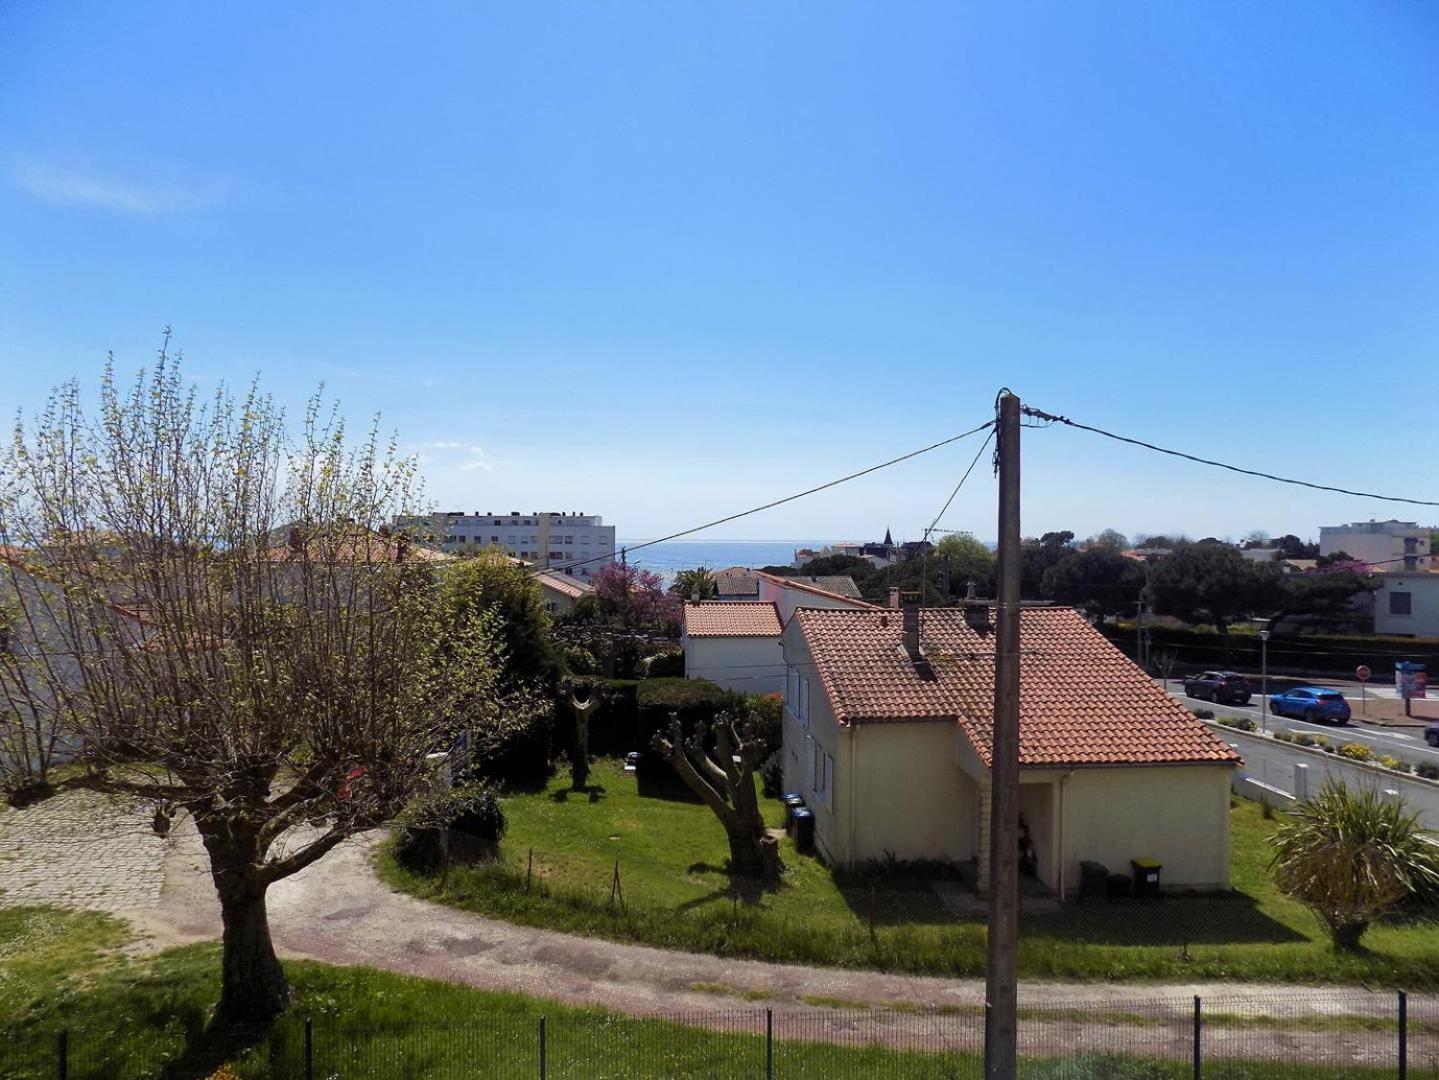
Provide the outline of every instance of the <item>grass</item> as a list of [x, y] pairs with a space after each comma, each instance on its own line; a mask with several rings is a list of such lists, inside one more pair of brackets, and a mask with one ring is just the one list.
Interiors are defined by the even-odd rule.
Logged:
[[[244, 1079], [300, 1077], [303, 1071], [304, 1021], [313, 1021], [314, 1075], [371, 1080], [445, 1080], [471, 1076], [528, 1077], [538, 1075], [541, 1017], [545, 1018], [547, 1076], [560, 1078], [757, 1076], [765, 1073], [764, 1012], [758, 1007], [696, 1015], [707, 1027], [656, 1019], [637, 1019], [367, 969], [293, 961], [285, 963], [295, 994], [295, 1007], [275, 1025], [221, 1033], [208, 1026], [211, 1004], [218, 995], [219, 948], [213, 945], [184, 946], [148, 959], [129, 959], [113, 951], [126, 939], [122, 925], [108, 918], [34, 908], [0, 912], [0, 979], [14, 994], [0, 1020], [0, 1075], [9, 1080], [48, 1080], [55, 1075], [56, 1033], [68, 1030], [73, 1080], [209, 1077], [225, 1063]], [[856, 1044], [856, 1032], [846, 1019], [845, 1047], [808, 1041], [816, 1029], [777, 1014], [774, 1062], [777, 1076], [876, 1076], [979, 1078], [981, 1062], [977, 1053], [900, 1050]], [[1027, 1060], [1025, 1078], [1156, 1080], [1191, 1076], [1187, 1061], [1158, 1061], [1119, 1054]], [[1388, 1069], [1214, 1062], [1204, 1075], [1229, 1080], [1299, 1080], [1373, 1080], [1393, 1073]], [[954, 1009], [917, 1028], [919, 1041], [945, 1034], [976, 1046], [982, 1016]]]
[[[397, 865], [387, 849], [379, 857], [380, 873], [393, 887], [443, 903], [525, 924], [682, 950], [775, 961], [955, 976], [981, 976], [986, 958], [983, 921], [958, 919], [943, 906], [930, 881], [893, 876], [845, 881], [783, 842], [787, 870], [781, 889], [750, 906], [735, 899], [722, 869], [728, 853], [721, 827], [701, 804], [641, 796], [618, 762], [597, 762], [589, 793], [570, 793], [567, 779], [555, 778], [542, 790], [511, 795], [504, 802], [510, 828], [498, 863], [451, 870], [443, 881], [410, 873]], [[1156, 902], [1067, 904], [1057, 913], [1024, 916], [1020, 961], [1022, 976], [1084, 980], [1225, 980], [1377, 985], [1422, 989], [1439, 985], [1439, 935], [1433, 922], [1381, 925], [1369, 930], [1363, 953], [1336, 953], [1310, 911], [1279, 893], [1268, 874], [1270, 823], [1258, 805], [1238, 800], [1231, 812], [1231, 895], [1166, 898]], [[781, 805], [770, 799], [764, 804], [771, 824], [781, 821]], [[622, 896], [610, 897], [617, 862]]]

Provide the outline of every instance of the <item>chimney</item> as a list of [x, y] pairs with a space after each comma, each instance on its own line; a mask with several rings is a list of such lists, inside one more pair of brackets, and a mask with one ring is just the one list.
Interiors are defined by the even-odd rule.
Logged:
[[888, 606], [892, 609], [898, 609], [901, 607], [900, 598], [901, 589], [896, 588], [889, 589], [889, 597]]
[[902, 613], [902, 637], [905, 650], [911, 660], [918, 662], [922, 657], [920, 638], [920, 592], [913, 590], [891, 590], [897, 595], [898, 603]]
[[964, 617], [968, 626], [977, 633], [982, 635], [988, 632], [990, 628], [989, 613], [989, 604], [977, 598], [975, 584], [971, 580], [968, 584], [963, 604]]

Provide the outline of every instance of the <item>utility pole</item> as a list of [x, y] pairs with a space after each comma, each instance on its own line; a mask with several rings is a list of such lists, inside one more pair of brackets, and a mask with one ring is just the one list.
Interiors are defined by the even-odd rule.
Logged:
[[1020, 548], [1020, 400], [1006, 389], [999, 394], [996, 456], [999, 482], [998, 538], [998, 590], [994, 644], [996, 663], [991, 774], [991, 803], [986, 990], [986, 1080], [1016, 1080], [1017, 1068], [1018, 831], [1021, 553]]

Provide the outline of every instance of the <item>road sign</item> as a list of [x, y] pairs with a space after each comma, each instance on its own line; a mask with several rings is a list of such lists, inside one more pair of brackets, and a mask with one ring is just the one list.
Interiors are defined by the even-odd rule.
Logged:
[[1372, 672], [1370, 668], [1366, 665], [1359, 665], [1356, 669], [1355, 676], [1361, 682], [1366, 682], [1370, 679]]

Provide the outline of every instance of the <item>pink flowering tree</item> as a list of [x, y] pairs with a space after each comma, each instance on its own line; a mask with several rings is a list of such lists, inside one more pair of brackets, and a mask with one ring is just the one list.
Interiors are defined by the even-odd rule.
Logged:
[[592, 584], [595, 594], [600, 600], [606, 614], [616, 617], [626, 627], [672, 631], [679, 626], [682, 610], [682, 598], [666, 591], [662, 577], [653, 571], [626, 564], [613, 563], [603, 567], [592, 576]]

